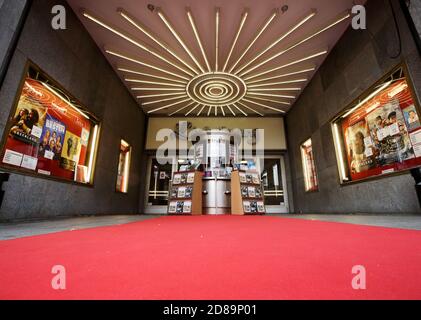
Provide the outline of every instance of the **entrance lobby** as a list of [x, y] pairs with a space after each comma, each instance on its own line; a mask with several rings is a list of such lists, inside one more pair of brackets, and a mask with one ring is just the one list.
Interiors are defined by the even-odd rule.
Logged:
[[244, 300], [421, 300], [421, 132], [421, 5], [416, 1], [360, 0], [277, 1], [221, 0], [99, 1], [76, 0], [0, 0], [0, 127], [2, 134], [0, 149], [0, 300]]

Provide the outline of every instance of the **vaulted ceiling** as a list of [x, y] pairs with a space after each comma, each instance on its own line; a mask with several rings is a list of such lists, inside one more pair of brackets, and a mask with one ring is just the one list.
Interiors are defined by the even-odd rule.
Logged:
[[353, 0], [296, 0], [292, 1], [252, 0], [158, 0], [112, 0], [102, 1], [80, 0], [67, 0], [71, 6], [144, 111], [151, 116], [238, 116], [272, 116], [285, 114], [292, 106], [328, 54], [350, 23], [350, 10], [353, 4]]

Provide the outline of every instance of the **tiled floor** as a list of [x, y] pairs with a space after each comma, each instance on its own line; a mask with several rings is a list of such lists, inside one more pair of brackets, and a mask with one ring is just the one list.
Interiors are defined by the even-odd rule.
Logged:
[[111, 216], [98, 216], [80, 217], [30, 222], [8, 223], [0, 223], [0, 240], [12, 239], [17, 238], [36, 235], [58, 232], [62, 231], [82, 229], [103, 226], [123, 224], [153, 218], [159, 216], [141, 215], [115, 215]]
[[[115, 216], [99, 216], [81, 217], [31, 222], [7, 223], [0, 224], [0, 240], [4, 240], [63, 231], [122, 224], [160, 217], [157, 215], [117, 215]], [[310, 220], [337, 222], [364, 225], [397, 228], [416, 230], [421, 230], [421, 215], [404, 215], [400, 214], [392, 215], [315, 215], [302, 214], [304, 215], [274, 215], [281, 218], [285, 217]]]

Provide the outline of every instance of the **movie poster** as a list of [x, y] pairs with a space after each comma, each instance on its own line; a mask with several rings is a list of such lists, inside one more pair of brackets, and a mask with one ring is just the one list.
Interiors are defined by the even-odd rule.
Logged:
[[402, 110], [403, 111], [404, 117], [406, 125], [407, 125], [408, 131], [413, 131], [421, 128], [421, 123], [415, 107], [416, 106], [412, 105]]
[[421, 166], [421, 128], [419, 116], [406, 80], [398, 80], [388, 86], [382, 91], [346, 117], [341, 119], [345, 149], [351, 181], [359, 180], [373, 176], [390, 173]]
[[63, 148], [61, 154], [61, 160], [60, 165], [67, 170], [75, 171], [75, 167], [79, 160], [81, 144], [80, 143], [80, 137], [77, 136], [69, 131], [67, 131], [64, 138], [64, 143]]
[[368, 129], [365, 121], [360, 121], [353, 125], [348, 128], [345, 134], [346, 143], [348, 147], [347, 151], [350, 164], [350, 169], [352, 173], [359, 173], [368, 170], [374, 166], [373, 147]]
[[405, 123], [403, 114], [398, 101], [396, 99], [379, 107], [368, 115], [366, 119], [370, 130], [375, 152], [375, 158], [378, 165], [382, 166], [404, 161], [414, 157], [413, 149]]
[[42, 133], [40, 141], [39, 150], [39, 155], [47, 159], [53, 160], [58, 160], [60, 159], [63, 146], [66, 128], [64, 124], [53, 117], [47, 114], [45, 124]]
[[42, 132], [42, 128], [44, 124], [46, 112], [46, 108], [35, 99], [30, 96], [26, 95], [21, 95], [14, 117], [12, 121], [12, 125], [10, 130], [9, 135], [15, 139], [23, 142], [30, 145], [37, 146], [40, 142]]

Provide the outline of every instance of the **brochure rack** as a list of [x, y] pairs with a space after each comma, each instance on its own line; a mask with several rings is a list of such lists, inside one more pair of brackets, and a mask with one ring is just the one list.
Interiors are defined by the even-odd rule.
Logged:
[[170, 189], [168, 204], [168, 209], [167, 211], [169, 215], [202, 215], [202, 172], [196, 171], [187, 171], [183, 172], [174, 172], [172, 182]]
[[233, 215], [264, 215], [266, 212], [264, 202], [264, 195], [259, 173], [254, 171], [233, 171], [231, 177], [231, 210]]

